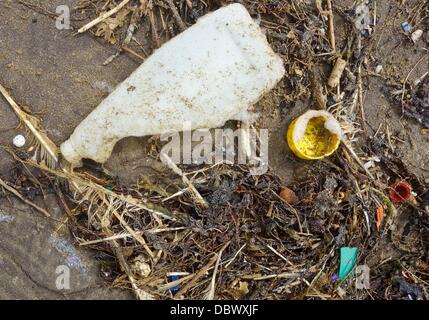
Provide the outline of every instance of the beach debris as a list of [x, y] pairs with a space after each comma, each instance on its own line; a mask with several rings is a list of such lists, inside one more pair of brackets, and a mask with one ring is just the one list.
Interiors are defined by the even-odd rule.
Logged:
[[5, 214], [0, 208], [0, 224], [1, 222], [5, 222], [7, 223], [12, 222], [15, 218], [12, 216]]
[[338, 121], [334, 118], [332, 114], [323, 110], [309, 110], [292, 122], [288, 129], [287, 136], [287, 142], [292, 151], [300, 158], [308, 160], [322, 159], [330, 155], [336, 151], [339, 145], [343, 135], [341, 127]]
[[151, 272], [151, 268], [149, 264], [147, 262], [146, 263], [147, 259], [144, 255], [139, 255], [133, 259], [130, 265], [131, 269], [133, 273], [140, 276], [141, 277], [145, 278], [149, 276]]
[[356, 29], [360, 31], [362, 35], [366, 35], [370, 33], [371, 29], [370, 24], [371, 26], [370, 11], [368, 5], [363, 2], [360, 5], [356, 6], [355, 11], [356, 18], [355, 19], [355, 25]]
[[[101, 174], [98, 170], [88, 166], [72, 175], [61, 173], [58, 178], [78, 182], [79, 190], [62, 190], [67, 197], [76, 200], [73, 213], [77, 221], [72, 230], [77, 242], [91, 243], [92, 248], [109, 256], [111, 273], [108, 277], [115, 287], [132, 287], [140, 299], [153, 297], [140, 289], [151, 290], [156, 299], [166, 299], [184, 289], [176, 298], [199, 299], [206, 297], [207, 285], [211, 280], [209, 297], [219, 299], [313, 298], [330, 299], [338, 295], [351, 299], [398, 299], [399, 284], [395, 290], [389, 275], [402, 269], [407, 271], [406, 282], [421, 286], [423, 294], [427, 297], [427, 289], [413, 261], [417, 256], [405, 252], [399, 262], [385, 260], [385, 242], [389, 240], [390, 232], [371, 234], [371, 222], [387, 230], [390, 220], [395, 227], [394, 208], [386, 190], [376, 196], [370, 191], [376, 182], [392, 181], [398, 176], [411, 182], [421, 200], [426, 191], [408, 173], [386, 163], [399, 141], [405, 138], [394, 130], [383, 135], [383, 125], [378, 128], [373, 140], [378, 147], [388, 140], [386, 152], [379, 153], [377, 148], [365, 149], [359, 142], [351, 147], [358, 137], [344, 126], [343, 112], [354, 116], [353, 121], [362, 122], [361, 130], [366, 132], [363, 101], [359, 96], [365, 96], [368, 86], [359, 84], [361, 61], [367, 67], [374, 57], [366, 40], [360, 45], [360, 34], [343, 53], [344, 37], [341, 31], [341, 56], [348, 64], [334, 89], [326, 91], [325, 81], [319, 81], [323, 86], [317, 91], [308, 86], [310, 70], [315, 64], [337, 63], [327, 40], [326, 21], [315, 17], [305, 1], [294, 1], [277, 12], [280, 18], [270, 16], [271, 8], [259, 2], [257, 10], [263, 14], [260, 24], [265, 28], [275, 51], [280, 52], [292, 77], [283, 79], [287, 95], [280, 105], [287, 112], [291, 102], [313, 94], [316, 109], [329, 110], [341, 123], [344, 135], [344, 148], [330, 159], [302, 165], [310, 172], [288, 187], [299, 190], [300, 200], [292, 207], [279, 198], [284, 183], [272, 170], [257, 178], [252, 177], [246, 166], [222, 165], [195, 167], [180, 166], [179, 178], [160, 176], [156, 183], [162, 193], [142, 185], [126, 185]], [[338, 260], [332, 258], [336, 249], [345, 245], [358, 246], [364, 260], [377, 267], [372, 270], [370, 291], [357, 289], [350, 283], [339, 283], [338, 272], [329, 278], [329, 272], [336, 271]], [[399, 93], [405, 92], [405, 113], [410, 107], [418, 108], [420, 118], [427, 119], [427, 95], [422, 95], [419, 103], [410, 80]], [[167, 13], [159, 34], [163, 41], [174, 33], [170, 29], [175, 18], [161, 1], [156, 0], [152, 20], [158, 22], [159, 15]], [[28, 187], [50, 191], [51, 184], [42, 181], [40, 188], [25, 171], [23, 184], [20, 179], [8, 184], [27, 196]], [[127, 264], [132, 269], [133, 257], [144, 251], [148, 260], [142, 259], [144, 272], [128, 271]], [[420, 253], [426, 242], [423, 233], [405, 237], [415, 240], [419, 259], [428, 260]], [[270, 28], [291, 43], [296, 41], [300, 54], [291, 46], [278, 44], [270, 35]], [[189, 25], [196, 21], [178, 1], [168, 1], [177, 6], [184, 22]], [[419, 220], [419, 230], [427, 226], [427, 216], [419, 214], [419, 219], [410, 219], [407, 231], [414, 232], [415, 220]], [[200, 16], [209, 10], [200, 3], [188, 1], [189, 12], [196, 10]], [[211, 207], [198, 206], [197, 196], [191, 194], [193, 186], [206, 198]], [[115, 0], [91, 12], [98, 14], [115, 6], [123, 0]], [[301, 19], [283, 31], [282, 26], [290, 16]], [[44, 174], [52, 181], [59, 172], [42, 168]], [[221, 258], [219, 247], [229, 240], [231, 245]], [[423, 201], [418, 213], [429, 212], [429, 200]], [[402, 292], [412, 300], [416, 296], [402, 284]], [[358, 32], [347, 28], [346, 35], [352, 40]], [[384, 203], [385, 217], [380, 219], [380, 198]], [[333, 12], [349, 17], [341, 5]], [[398, 206], [398, 213], [414, 209], [407, 206]], [[376, 2], [371, 2], [375, 26]], [[153, 270], [146, 279], [142, 279], [148, 269], [145, 263]], [[286, 32], [294, 33], [295, 41], [286, 37]], [[94, 173], [97, 184], [87, 183]], [[106, 93], [107, 86], [93, 86]], [[382, 76], [390, 78], [390, 67]], [[370, 180], [369, 168], [374, 175], [375, 181]], [[410, 21], [417, 24], [420, 20], [417, 16]], [[26, 160], [18, 168], [32, 164]], [[279, 269], [284, 264], [293, 271]], [[354, 274], [359, 279], [359, 265]], [[114, 31], [119, 40], [119, 27]], [[99, 229], [100, 221], [107, 229]], [[379, 217], [372, 217], [376, 208]], [[152, 202], [159, 204], [162, 197], [162, 208]], [[289, 80], [293, 89], [288, 91]], [[375, 185], [382, 190], [385, 185]], [[287, 59], [292, 56], [301, 60]], [[218, 194], [211, 196], [216, 189]]]
[[32, 147], [34, 147], [34, 158], [38, 159], [46, 165], [51, 168], [55, 168], [58, 162], [58, 149], [54, 143], [49, 138], [45, 131], [40, 127], [40, 121], [39, 119], [23, 110], [15, 101], [11, 96], [4, 86], [0, 84], [0, 92], [8, 102], [12, 109], [34, 139], [34, 143]]
[[127, 9], [123, 9], [118, 12], [114, 17], [109, 17], [100, 22], [97, 29], [95, 33], [96, 36], [104, 38], [108, 43], [115, 44], [116, 42], [116, 38], [114, 32], [116, 29], [122, 27], [125, 22], [130, 12], [131, 11]]
[[13, 145], [16, 147], [20, 148], [24, 146], [26, 142], [26, 140], [24, 136], [20, 134], [16, 135], [13, 139]]
[[336, 46], [334, 22], [334, 16], [333, 11], [332, 0], [327, 0], [328, 17], [329, 27], [329, 36], [330, 42], [333, 52], [337, 51], [336, 50]]
[[429, 217], [429, 191], [425, 191], [427, 192], [423, 195], [422, 200], [423, 200], [421, 204], [421, 206], [424, 211]]
[[380, 74], [383, 69], [383, 66], [379, 64], [379, 65], [376, 66], [375, 72], [378, 74]]
[[347, 291], [340, 286], [338, 286], [336, 290], [337, 294], [342, 298], [343, 298], [347, 295]]
[[429, 72], [425, 72], [420, 78], [416, 80], [418, 85], [416, 90], [411, 94], [411, 98], [404, 101], [404, 111], [405, 115], [409, 116], [417, 121], [426, 128], [429, 128]]
[[[240, 4], [231, 4], [206, 15], [194, 25], [161, 47], [111, 93], [74, 131], [68, 140], [61, 145], [61, 151], [65, 158], [74, 166], [82, 166], [81, 158], [88, 158], [103, 164], [109, 157], [117, 141], [128, 136], [144, 136], [185, 131], [184, 124], [190, 123], [188, 130], [219, 127], [229, 120], [237, 120], [248, 121], [249, 117], [249, 105], [256, 103], [266, 92], [270, 90], [283, 78], [285, 71], [282, 59], [274, 53], [261, 29], [254, 21], [244, 6]], [[196, 51], [194, 43], [199, 43]]]
[[381, 162], [380, 158], [376, 157], [373, 157], [368, 160], [368, 161], [364, 163], [364, 166], [365, 170], [369, 170], [371, 168], [376, 167], [376, 164]]
[[408, 182], [404, 181], [400, 181], [389, 187], [389, 195], [390, 199], [398, 203], [410, 201], [413, 196], [412, 195], [412, 187]]
[[351, 273], [355, 266], [357, 262], [358, 250], [358, 248], [354, 247], [342, 247], [340, 250], [340, 265], [338, 274], [340, 280], [344, 280]]
[[97, 80], [93, 83], [93, 87], [94, 87], [99, 90], [103, 92], [108, 94], [114, 91], [114, 86], [113, 86], [106, 81], [104, 80]]
[[286, 187], [282, 187], [282, 188], [279, 195], [284, 201], [291, 205], [296, 204], [299, 200], [299, 199], [294, 191]]
[[16, 190], [16, 189], [9, 185], [4, 181], [0, 178], [0, 191], [3, 187], [3, 189], [13, 194], [17, 197], [22, 201], [35, 209], [47, 217], [50, 217], [50, 213], [46, 210], [45, 209], [40, 207], [24, 197], [21, 193]]
[[104, 21], [121, 10], [124, 6], [128, 4], [131, 0], [123, 0], [121, 3], [112, 9], [108, 11], [103, 13], [98, 17], [84, 26], [78, 30], [78, 33], [82, 33], [85, 32], [93, 27], [98, 24]]
[[407, 294], [409, 300], [420, 299], [422, 294], [422, 290], [416, 285], [408, 282], [404, 279], [401, 277], [397, 276], [392, 280], [397, 283], [399, 284], [399, 289], [401, 294]]
[[341, 77], [347, 64], [347, 61], [341, 58], [337, 58], [336, 62], [330, 76], [328, 80], [328, 85], [332, 88], [336, 87], [339, 85]]
[[238, 281], [238, 283], [235, 283], [235, 287], [234, 285], [229, 291], [228, 289], [229, 292], [235, 300], [243, 300], [249, 292], [249, 283], [245, 281]]
[[[180, 289], [180, 285], [176, 285], [170, 288], [170, 292], [173, 294], [177, 293]], [[180, 276], [178, 275], [173, 275], [171, 276], [170, 277], [170, 281], [172, 282], [180, 280]]]
[[413, 42], [413, 43], [417, 43], [419, 39], [420, 39], [423, 34], [423, 30], [419, 29], [415, 31], [414, 31], [411, 36], [411, 38]]
[[402, 30], [406, 33], [409, 33], [411, 30], [411, 25], [407, 22], [403, 22], [401, 25]]
[[384, 216], [384, 208], [385, 207], [381, 206], [377, 208], [376, 217], [376, 223], [377, 231], [380, 231], [382, 223]]

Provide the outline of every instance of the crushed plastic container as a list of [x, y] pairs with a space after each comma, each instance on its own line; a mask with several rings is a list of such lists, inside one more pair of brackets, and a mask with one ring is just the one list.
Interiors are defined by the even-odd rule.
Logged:
[[286, 139], [291, 150], [301, 159], [310, 160], [322, 159], [334, 153], [338, 148], [343, 135], [341, 127], [338, 121], [329, 112], [322, 110], [309, 110], [292, 122], [287, 131]]
[[74, 166], [81, 166], [81, 158], [87, 158], [103, 163], [108, 159], [117, 141], [127, 136], [142, 136], [184, 131], [184, 123], [190, 123], [191, 129], [220, 127], [228, 120], [247, 120], [250, 115], [247, 110], [278, 83], [285, 73], [282, 59], [276, 55], [270, 47], [263, 32], [241, 4], [232, 4], [202, 17], [196, 24], [174, 38], [159, 49], [139, 67], [124, 81], [85, 119], [78, 126], [68, 140], [61, 145], [61, 151], [65, 158]]

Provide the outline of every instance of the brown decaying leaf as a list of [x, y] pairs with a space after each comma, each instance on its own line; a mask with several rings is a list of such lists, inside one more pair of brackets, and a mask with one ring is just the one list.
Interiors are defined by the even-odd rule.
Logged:
[[280, 194], [280, 197], [286, 202], [291, 205], [296, 204], [299, 200], [295, 192], [290, 189], [286, 187], [282, 187]]
[[113, 17], [108, 18], [104, 20], [104, 21], [100, 23], [96, 31], [95, 35], [99, 37], [102, 37], [107, 41], [112, 44], [116, 44], [116, 38], [114, 33], [115, 29], [122, 26], [124, 24], [125, 20], [130, 12], [130, 9], [126, 8], [124, 8], [121, 10]]

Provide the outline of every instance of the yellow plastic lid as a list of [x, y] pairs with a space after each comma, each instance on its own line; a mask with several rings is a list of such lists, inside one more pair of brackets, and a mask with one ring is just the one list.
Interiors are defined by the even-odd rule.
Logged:
[[329, 112], [322, 110], [309, 110], [292, 122], [288, 129], [287, 136], [287, 142], [292, 151], [300, 158], [307, 160], [313, 160], [325, 158], [333, 153], [337, 150], [342, 138], [342, 131], [339, 122]]

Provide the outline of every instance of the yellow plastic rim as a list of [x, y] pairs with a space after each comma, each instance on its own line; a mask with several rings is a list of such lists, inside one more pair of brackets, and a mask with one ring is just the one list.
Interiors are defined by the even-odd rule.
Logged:
[[299, 158], [307, 160], [315, 160], [324, 158], [335, 152], [338, 148], [341, 140], [339, 136], [325, 128], [326, 117], [322, 116], [316, 116], [309, 119], [303, 137], [298, 141], [295, 140], [295, 131], [297, 128], [298, 123], [302, 121], [305, 114], [294, 120], [288, 129], [287, 136], [287, 141], [290, 148]]

